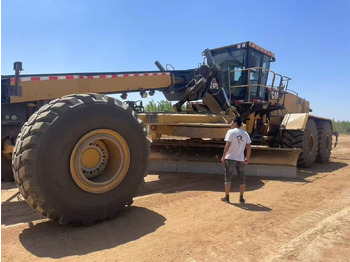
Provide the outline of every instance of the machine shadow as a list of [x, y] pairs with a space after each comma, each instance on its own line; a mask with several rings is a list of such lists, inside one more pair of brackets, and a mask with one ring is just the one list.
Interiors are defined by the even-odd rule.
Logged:
[[348, 166], [348, 164], [339, 162], [335, 162], [331, 161], [328, 163], [316, 163], [310, 168], [298, 168], [297, 173], [297, 177], [295, 178], [264, 177], [263, 176], [259, 177], [264, 180], [279, 181], [297, 182], [308, 183], [312, 183], [312, 179], [310, 180], [311, 177], [324, 173], [329, 173], [334, 172], [338, 170], [347, 166]]
[[[151, 195], [149, 194], [162, 193], [167, 194], [186, 191], [208, 191], [221, 192], [224, 190], [223, 175], [197, 174], [163, 173], [158, 175], [158, 180], [146, 182], [138, 191], [136, 196]], [[1, 214], [1, 223], [7, 226], [22, 223], [29, 223], [32, 221], [40, 220], [45, 218], [29, 206], [25, 200], [23, 200], [18, 190], [8, 199], [1, 204], [2, 211]], [[247, 177], [247, 191], [254, 191], [264, 186], [264, 182], [258, 177]], [[239, 192], [239, 184], [237, 176], [234, 176], [232, 183], [231, 192]], [[13, 182], [8, 184], [14, 184]], [[15, 199], [19, 201], [13, 201]]]
[[[137, 196], [139, 196], [157, 193], [162, 193], [164, 194], [181, 192], [188, 191], [206, 191], [223, 192], [224, 188], [224, 179], [223, 175], [211, 174], [202, 174], [180, 173], [157, 173], [158, 179], [156, 180], [146, 182], [139, 190]], [[247, 191], [253, 191], [258, 189], [264, 186], [264, 182], [258, 177], [250, 177], [246, 177]], [[239, 182], [237, 176], [234, 176], [231, 188], [231, 192], [239, 192]], [[148, 174], [152, 176], [156, 174]]]
[[6, 226], [20, 223], [24, 223], [37, 220], [43, 219], [45, 218], [28, 205], [28, 203], [24, 200], [15, 201], [11, 202], [12, 199], [16, 198], [20, 195], [19, 191], [15, 193], [14, 194], [14, 195], [1, 204], [1, 224]]
[[107, 221], [88, 227], [82, 227], [62, 226], [50, 221], [45, 222], [34, 225], [25, 230], [19, 235], [19, 239], [24, 248], [25, 248], [34, 255], [41, 258], [47, 258], [58, 259], [70, 256], [79, 255], [83, 255], [98, 251], [114, 248], [118, 246], [138, 239], [157, 230], [157, 229], [165, 224], [166, 218], [156, 212], [140, 207], [130, 207], [130, 209], [120, 213], [116, 219]]
[[337, 162], [335, 162], [331, 157], [331, 161], [328, 163], [323, 164], [317, 163], [311, 168], [312, 170], [313, 171], [317, 173], [332, 172], [336, 171], [349, 165], [347, 163]]
[[307, 178], [318, 174], [335, 172], [336, 171], [347, 166], [348, 166], [348, 164], [340, 162], [336, 162], [330, 161], [329, 163], [319, 164], [321, 163], [316, 163], [310, 168], [302, 168], [298, 169], [298, 177], [301, 178]]
[[[137, 196], [139, 196], [156, 193], [174, 193], [184, 191], [211, 191], [222, 192], [224, 187], [223, 180], [223, 175], [211, 174], [176, 173], [171, 173], [159, 173], [155, 174], [151, 173], [148, 175], [157, 175], [158, 179], [146, 182], [138, 191]], [[246, 176], [246, 191], [253, 191], [265, 186], [263, 180], [267, 180], [309, 183], [313, 182], [307, 178], [322, 173], [327, 173], [332, 172], [345, 167], [349, 164], [332, 161], [326, 164], [314, 164], [312, 168], [299, 169], [295, 178], [276, 177], [256, 176]], [[239, 192], [239, 184], [237, 176], [235, 175], [232, 183], [231, 192]]]
[[8, 182], [6, 182], [2, 181], [1, 184], [1, 190], [6, 190], [13, 189], [17, 188], [17, 186], [14, 181]]

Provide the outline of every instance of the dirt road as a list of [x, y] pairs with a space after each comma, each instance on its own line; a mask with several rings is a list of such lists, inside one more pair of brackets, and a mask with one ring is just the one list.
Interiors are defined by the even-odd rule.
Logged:
[[1, 261], [49, 261], [55, 259], [66, 261], [350, 261], [350, 135], [341, 135], [338, 147], [333, 150], [330, 164], [317, 164], [311, 169], [299, 170], [297, 179], [275, 179], [252, 177], [247, 178], [246, 205], [237, 205], [238, 195], [237, 179], [231, 193], [231, 204], [221, 202], [223, 186], [223, 177], [216, 175], [198, 175], [152, 174], [147, 176], [145, 187], [134, 200], [134, 205], [115, 219], [97, 224], [90, 227], [75, 227], [61, 226], [42, 218], [22, 200], [14, 183], [2, 183], [1, 238]]

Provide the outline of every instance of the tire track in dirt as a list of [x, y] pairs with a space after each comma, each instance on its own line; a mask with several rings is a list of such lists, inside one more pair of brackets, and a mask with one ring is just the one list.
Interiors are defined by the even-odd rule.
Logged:
[[[324, 206], [304, 214], [290, 223], [290, 225], [285, 231], [298, 231], [298, 229], [305, 228], [305, 226], [316, 223], [316, 224], [291, 240], [265, 259], [265, 261], [318, 261], [322, 261], [322, 250], [332, 249], [336, 245], [343, 243], [349, 243], [350, 237], [350, 192], [344, 192], [337, 197], [330, 205]], [[339, 210], [334, 213], [338, 208]]]

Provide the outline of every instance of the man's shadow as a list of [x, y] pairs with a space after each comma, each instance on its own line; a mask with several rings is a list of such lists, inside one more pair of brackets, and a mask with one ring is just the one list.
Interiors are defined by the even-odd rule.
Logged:
[[232, 205], [245, 210], [250, 211], [264, 212], [268, 212], [272, 210], [272, 209], [261, 204], [244, 203], [229, 203]]

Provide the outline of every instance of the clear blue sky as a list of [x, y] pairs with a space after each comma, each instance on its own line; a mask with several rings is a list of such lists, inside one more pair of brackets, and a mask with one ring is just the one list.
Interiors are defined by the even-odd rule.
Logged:
[[[158, 60], [165, 64], [170, 63], [177, 69], [195, 68], [202, 59], [201, 53], [204, 49], [233, 44], [249, 40], [275, 53], [277, 60], [272, 66], [272, 70], [291, 77], [290, 88], [298, 92], [300, 96], [309, 100], [314, 114], [339, 120], [350, 120], [350, 0], [286, 1], [190, 1], [136, 1], [78, 0], [1, 0], [1, 74], [12, 74], [13, 61], [22, 61], [26, 74], [45, 73], [127, 71], [148, 70], [157, 70], [153, 61]], [[164, 99], [160, 92], [154, 98]]]

